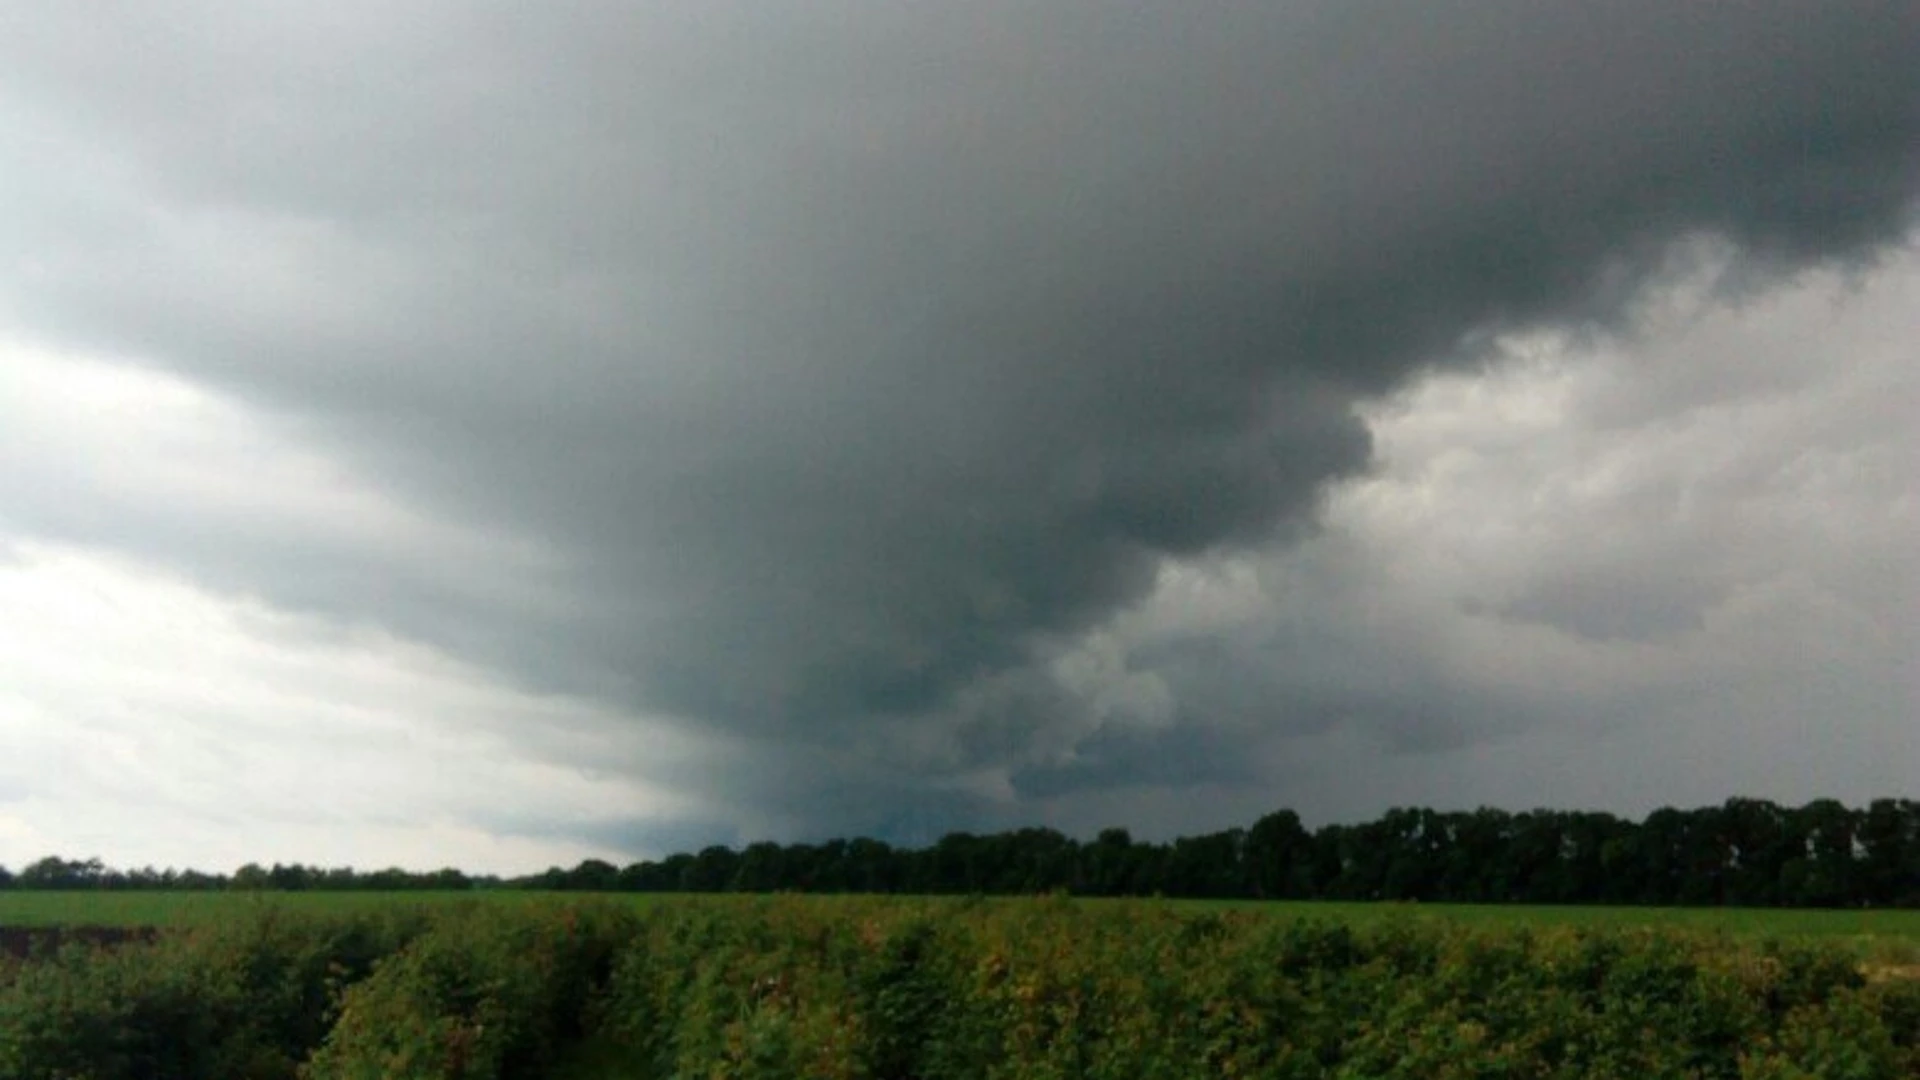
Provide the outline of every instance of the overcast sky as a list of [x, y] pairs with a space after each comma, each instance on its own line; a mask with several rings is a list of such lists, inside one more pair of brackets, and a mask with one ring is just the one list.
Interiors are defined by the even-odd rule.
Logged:
[[723, 843], [860, 833], [916, 844], [953, 828], [1126, 826], [1149, 838], [1240, 824], [1285, 805], [1315, 822], [1369, 818], [1394, 805], [1598, 808], [1631, 814], [1746, 795], [1790, 801], [1920, 795], [1920, 8], [1875, 2], [1029, 3], [0, 3], [0, 864], [50, 853], [227, 870], [249, 859], [514, 871]]

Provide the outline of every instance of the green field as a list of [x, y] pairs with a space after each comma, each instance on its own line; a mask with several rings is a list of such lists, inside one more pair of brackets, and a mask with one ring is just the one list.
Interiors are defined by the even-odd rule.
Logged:
[[1364, 924], [1382, 920], [1426, 920], [1480, 927], [1515, 925], [1593, 929], [1665, 928], [1725, 933], [1743, 939], [1812, 939], [1843, 942], [1862, 947], [1872, 954], [1920, 959], [1920, 909], [1644, 908], [1640, 907], [1570, 906], [1305, 902], [1268, 903], [1181, 901], [1178, 906], [1202, 909], [1248, 910], [1297, 917], [1327, 917]]
[[537, 901], [543, 894], [507, 891], [427, 893], [335, 892], [248, 892], [86, 891], [72, 892], [12, 890], [0, 892], [0, 927], [85, 926], [130, 927], [179, 927], [205, 925], [268, 908], [323, 914], [350, 914], [400, 906], [432, 905], [466, 901], [515, 906]]
[[[1873, 909], [1655, 908], [1632, 907], [1420, 904], [1343, 902], [1151, 901], [1090, 899], [1077, 902], [1094, 907], [1151, 903], [1179, 912], [1246, 912], [1288, 919], [1332, 919], [1363, 926], [1384, 922], [1444, 923], [1473, 927], [1521, 926], [1595, 929], [1666, 928], [1721, 932], [1743, 939], [1815, 939], [1847, 944], [1863, 954], [1903, 963], [1920, 962], [1920, 909]], [[431, 906], [463, 902], [512, 908], [578, 898], [582, 895], [500, 890], [444, 893], [316, 892], [56, 892], [0, 891], [0, 927], [81, 926], [136, 927], [184, 927], [216, 923], [268, 908], [319, 914], [351, 914], [404, 906]], [[644, 910], [658, 905], [743, 904], [756, 898], [736, 895], [616, 894], [602, 898]], [[842, 897], [805, 897], [805, 902], [832, 905]], [[1010, 898], [988, 901], [1000, 904], [1021, 902]], [[957, 898], [932, 903], [960, 903]]]
[[[1742, 948], [1773, 940], [1812, 943], [1844, 949], [1873, 970], [1920, 974], [1920, 909], [1873, 909], [1690, 908], [1283, 901], [1094, 899], [1074, 900], [1092, 912], [1111, 907], [1192, 915], [1224, 913], [1270, 917], [1282, 921], [1335, 921], [1363, 929], [1391, 925], [1443, 929], [1561, 928], [1586, 931], [1666, 930], [1724, 936]], [[506, 890], [455, 892], [385, 892], [33, 891], [0, 891], [0, 930], [64, 927], [195, 928], [249, 920], [267, 912], [346, 917], [410, 909], [463, 908], [534, 909], [583, 900], [603, 901], [631, 910], [741, 907], [768, 899], [740, 894], [593, 894]], [[788, 901], [830, 913], [839, 905], [871, 903], [942, 907], [976, 904], [965, 898], [828, 896], [790, 896]], [[987, 907], [1018, 907], [1032, 901], [1010, 897], [985, 900]]]
[[381, 1077], [607, 1080], [688, 1075], [773, 1078], [1182, 1080], [1194, 1076], [1321, 1078], [1692, 1076], [1708, 1080], [1909, 1079], [1920, 1074], [1920, 912], [1540, 907], [827, 896], [604, 895], [496, 891], [472, 893], [0, 893], [0, 927], [178, 927], [152, 940], [49, 948], [0, 957], [0, 1077], [90, 1076], [96, 1080], [352, 1080]]

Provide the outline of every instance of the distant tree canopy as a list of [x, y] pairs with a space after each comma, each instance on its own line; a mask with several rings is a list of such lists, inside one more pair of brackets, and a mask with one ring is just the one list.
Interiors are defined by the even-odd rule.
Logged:
[[1920, 906], [1920, 801], [1884, 798], [1857, 810], [1828, 799], [1789, 809], [1764, 800], [1735, 798], [1720, 806], [1688, 810], [1660, 809], [1639, 823], [1599, 812], [1393, 809], [1374, 822], [1307, 829], [1293, 811], [1277, 811], [1246, 827], [1159, 843], [1137, 842], [1126, 829], [1107, 829], [1086, 843], [1042, 827], [988, 835], [953, 832], [926, 849], [902, 849], [869, 838], [785, 845], [759, 842], [737, 851], [718, 846], [616, 869], [598, 859], [510, 883], [540, 889], [654, 892], [814, 892], [1012, 894], [1060, 891], [1093, 896], [1379, 900], [1494, 903], [1791, 906]]
[[73, 862], [49, 855], [14, 874], [0, 866], [0, 890], [98, 890], [121, 891], [148, 890], [198, 891], [221, 890], [256, 891], [451, 891], [503, 884], [498, 878], [473, 878], [451, 867], [423, 874], [395, 868], [368, 872], [344, 868], [325, 869], [294, 864], [265, 867], [250, 862], [229, 875], [147, 867], [131, 870], [106, 868], [98, 858]]
[[1638, 823], [1600, 812], [1394, 809], [1372, 822], [1307, 829], [1293, 811], [1276, 811], [1247, 827], [1159, 843], [1136, 841], [1126, 829], [1107, 829], [1085, 842], [1042, 827], [985, 835], [956, 831], [929, 847], [908, 850], [867, 838], [784, 845], [760, 841], [737, 851], [720, 845], [619, 868], [599, 858], [505, 882], [448, 869], [428, 873], [247, 865], [228, 877], [185, 871], [111, 871], [95, 859], [72, 862], [49, 856], [12, 874], [0, 867], [0, 889], [452, 890], [502, 886], [573, 891], [1020, 894], [1059, 891], [1092, 896], [1378, 900], [1488, 903], [1920, 907], [1920, 800], [1879, 799], [1858, 810], [1828, 799], [1789, 809], [1764, 800], [1736, 798], [1716, 807], [1657, 810]]

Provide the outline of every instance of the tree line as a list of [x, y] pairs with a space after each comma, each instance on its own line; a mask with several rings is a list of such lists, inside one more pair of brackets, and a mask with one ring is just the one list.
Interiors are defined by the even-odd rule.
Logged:
[[1161, 843], [1136, 841], [1126, 829], [1107, 829], [1087, 843], [1041, 827], [987, 835], [953, 832], [926, 849], [902, 849], [868, 838], [815, 844], [754, 843], [738, 851], [720, 845], [620, 868], [596, 859], [515, 882], [543, 889], [654, 892], [840, 892], [938, 894], [1026, 894], [1061, 891], [1077, 895], [1206, 898], [1372, 900], [1488, 903], [1789, 906], [1920, 906], [1920, 801], [1882, 798], [1859, 810], [1825, 799], [1796, 808], [1736, 797], [1719, 806], [1687, 810], [1660, 808], [1638, 823], [1602, 812], [1394, 809], [1373, 822], [1307, 829], [1293, 811], [1279, 810], [1243, 827]]
[[229, 876], [170, 871], [113, 871], [94, 860], [75, 862], [48, 857], [12, 875], [0, 867], [0, 889], [105, 889], [438, 890], [508, 887], [574, 891], [1003, 894], [1066, 892], [1078, 895], [1565, 904], [1920, 907], [1920, 800], [1880, 799], [1859, 810], [1825, 798], [1796, 808], [1736, 797], [1721, 805], [1688, 810], [1661, 808], [1638, 822], [1601, 812], [1392, 809], [1373, 822], [1307, 828], [1293, 811], [1272, 812], [1250, 826], [1160, 843], [1135, 840], [1126, 829], [1109, 829], [1084, 842], [1042, 827], [991, 834], [950, 833], [928, 848], [901, 848], [870, 838], [794, 844], [755, 843], [738, 850], [721, 845], [621, 867], [596, 859], [515, 880], [472, 876], [450, 869], [426, 873], [248, 865]]
[[0, 865], [0, 890], [214, 891], [219, 890], [297, 891], [455, 891], [504, 885], [501, 878], [469, 875], [457, 869], [447, 868], [423, 873], [396, 868], [367, 871], [277, 863], [269, 867], [250, 863], [229, 874], [147, 867], [125, 870], [108, 867], [97, 857], [77, 861], [49, 855], [13, 872]]

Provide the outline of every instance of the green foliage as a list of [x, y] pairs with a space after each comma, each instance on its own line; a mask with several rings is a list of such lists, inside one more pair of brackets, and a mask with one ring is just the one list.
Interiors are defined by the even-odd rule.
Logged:
[[848, 1077], [864, 1075], [856, 1054], [866, 1041], [856, 1007], [856, 961], [862, 940], [858, 927], [838, 927], [789, 902], [762, 902], [750, 906], [677, 908], [674, 917], [649, 919], [622, 951], [596, 1015], [599, 1028], [617, 1038], [647, 1076]]
[[784, 897], [634, 907], [607, 902], [438, 905], [323, 917], [256, 905], [247, 916], [113, 949], [70, 948], [0, 973], [0, 1080], [462, 1078], [561, 1077], [866, 1078], [873, 1080], [1174, 1080], [1194, 1076], [1356, 1080], [1632, 1077], [1898, 1080], [1920, 1076], [1920, 981], [1909, 964], [1880, 960], [1866, 967], [1840, 943], [1781, 942], [1686, 928], [1476, 924], [1385, 908], [1370, 923], [1133, 901], [835, 899]]
[[[542, 896], [518, 891], [468, 892], [390, 892], [326, 891], [281, 892], [236, 890], [214, 891], [123, 890], [39, 891], [15, 890], [0, 893], [0, 927], [12, 928], [45, 926], [186, 927], [215, 926], [262, 917], [270, 910], [317, 917], [383, 916], [394, 911], [478, 903], [510, 907], [542, 902]], [[634, 897], [630, 903], [645, 904], [646, 898]]]
[[294, 1076], [296, 1065], [326, 1033], [331, 999], [338, 988], [368, 973], [375, 961], [420, 931], [423, 919], [404, 913], [326, 920], [266, 911], [260, 917], [178, 933], [151, 944], [102, 949], [71, 946], [51, 959], [19, 966], [0, 987], [0, 1078], [26, 1080], [83, 1077], [93, 1080], [255, 1080]]
[[1389, 1078], [1910, 1076], [1916, 1057], [1916, 1009], [1906, 983], [1865, 984], [1849, 956], [1830, 947], [1751, 946], [1724, 935], [1666, 931], [1474, 928], [1419, 921], [1359, 928], [1336, 922], [1293, 922], [1225, 912], [1191, 915], [1165, 905], [1080, 904], [1055, 900], [958, 905], [864, 901], [831, 904], [791, 898], [729, 908], [661, 909], [620, 957], [602, 1004], [603, 1031], [616, 1033], [642, 1076], [862, 1076], [882, 1078], [1180, 1078], [1194, 1076]]
[[514, 910], [473, 906], [447, 909], [428, 932], [379, 964], [371, 976], [348, 989], [339, 1004], [337, 1021], [303, 1075], [319, 1079], [446, 1078], [469, 1080], [532, 1075], [550, 1065], [560, 1041], [579, 1037], [590, 990], [604, 978], [617, 944], [634, 936], [629, 912], [604, 905]]
[[1860, 811], [1826, 798], [1795, 809], [1756, 799], [1734, 798], [1719, 806], [1657, 810], [1639, 823], [1596, 812], [1392, 809], [1375, 821], [1307, 830], [1294, 813], [1278, 810], [1251, 825], [1159, 844], [1138, 842], [1124, 829], [1108, 829], [1086, 844], [1049, 829], [1027, 828], [986, 836], [956, 831], [923, 850], [898, 849], [867, 839], [784, 846], [761, 841], [740, 852], [716, 846], [625, 867], [589, 859], [570, 871], [556, 868], [518, 883], [547, 890], [618, 890], [656, 892], [764, 892], [1036, 895], [1058, 890], [1084, 896], [1160, 895], [1179, 898], [1783, 907], [1920, 906], [1920, 801], [1880, 799]]
[[1639, 823], [1599, 812], [1391, 809], [1375, 821], [1307, 829], [1292, 811], [1275, 811], [1251, 825], [1159, 844], [1136, 841], [1126, 829], [1106, 829], [1088, 844], [1047, 828], [1023, 828], [997, 834], [950, 833], [924, 849], [897, 848], [870, 838], [784, 845], [758, 841], [739, 851], [717, 845], [620, 868], [599, 858], [505, 882], [448, 868], [428, 873], [248, 863], [229, 875], [107, 867], [98, 859], [43, 858], [13, 873], [0, 866], [0, 895], [95, 894], [229, 891], [248, 894], [461, 893], [501, 888], [579, 892], [995, 895], [1162, 896], [1187, 899], [1369, 901], [1821, 908], [1920, 908], [1920, 800], [1879, 798], [1860, 810], [1823, 798], [1797, 808], [1736, 796], [1717, 806], [1656, 810]]

